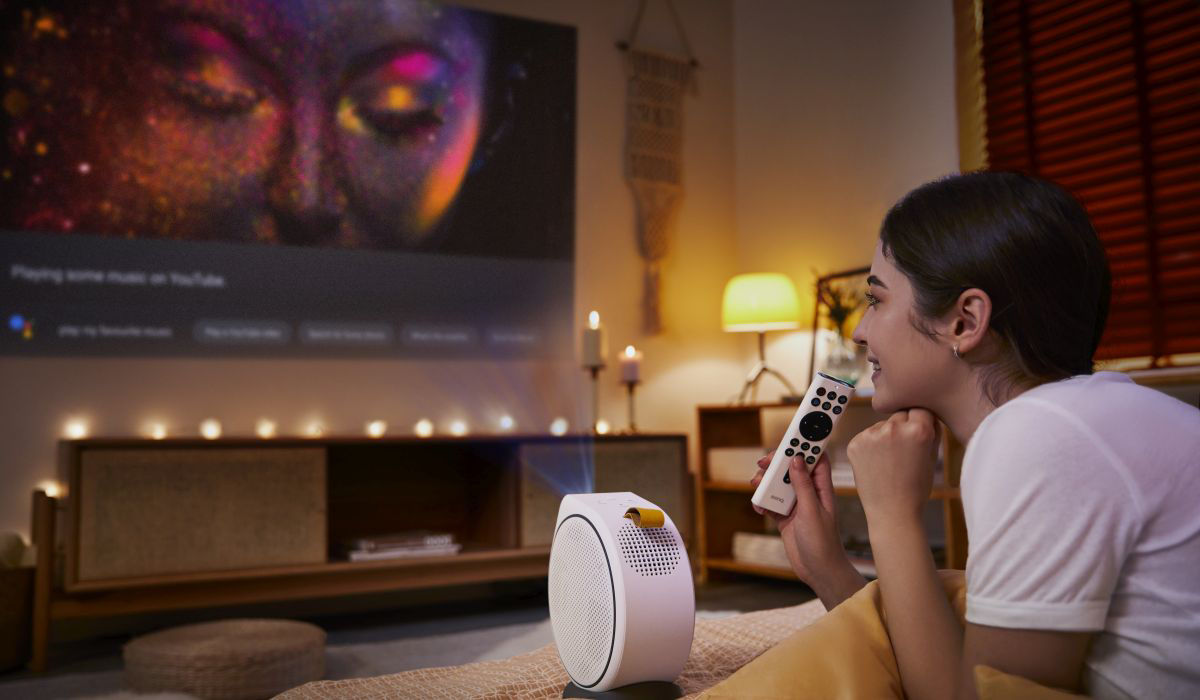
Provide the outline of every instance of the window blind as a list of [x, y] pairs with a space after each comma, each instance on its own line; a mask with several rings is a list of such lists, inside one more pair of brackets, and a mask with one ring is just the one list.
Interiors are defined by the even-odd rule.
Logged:
[[1087, 208], [1109, 257], [1114, 285], [1108, 324], [1096, 359], [1146, 357], [1156, 364], [1200, 351], [1200, 2], [1189, 0], [983, 0], [982, 45], [989, 168], [1035, 174], [1059, 183], [1078, 197]]

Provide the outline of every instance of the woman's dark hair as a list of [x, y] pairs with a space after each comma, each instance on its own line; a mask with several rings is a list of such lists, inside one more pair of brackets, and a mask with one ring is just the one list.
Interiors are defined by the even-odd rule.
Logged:
[[989, 327], [1003, 343], [1007, 357], [985, 376], [985, 391], [995, 403], [1002, 387], [1011, 382], [1039, 384], [1093, 371], [1094, 354], [1105, 326], [1110, 302], [1111, 276], [1103, 247], [1081, 203], [1056, 184], [1019, 173], [977, 172], [938, 179], [913, 190], [892, 208], [884, 220], [880, 235], [884, 254], [908, 278], [914, 290], [917, 327], [932, 336], [921, 320], [939, 317], [951, 309], [963, 290], [976, 287], [987, 293], [993, 303]]

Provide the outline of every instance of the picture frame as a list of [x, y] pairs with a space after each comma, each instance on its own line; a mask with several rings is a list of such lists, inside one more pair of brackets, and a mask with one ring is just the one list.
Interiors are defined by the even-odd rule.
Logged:
[[870, 395], [873, 391], [865, 349], [853, 344], [852, 334], [867, 307], [865, 295], [868, 286], [867, 279], [871, 270], [868, 266], [816, 276], [809, 383], [821, 371], [854, 384], [858, 395]]

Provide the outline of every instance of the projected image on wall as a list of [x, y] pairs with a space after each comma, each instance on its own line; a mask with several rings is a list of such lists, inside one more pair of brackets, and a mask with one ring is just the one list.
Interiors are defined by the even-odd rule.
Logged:
[[569, 351], [574, 227], [575, 33], [571, 28], [414, 0], [311, 1], [291, 0], [130, 0], [79, 7], [58, 2], [4, 4], [3, 200], [0, 216], [5, 314], [10, 330], [0, 346], [11, 354], [64, 354], [552, 356]]

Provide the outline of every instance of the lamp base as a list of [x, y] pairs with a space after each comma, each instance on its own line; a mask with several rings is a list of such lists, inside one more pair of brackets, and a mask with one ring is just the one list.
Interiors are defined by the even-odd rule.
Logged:
[[734, 403], [738, 405], [745, 405], [747, 396], [752, 394], [756, 397], [757, 384], [764, 374], [768, 374], [779, 380], [787, 389], [790, 395], [795, 395], [797, 390], [777, 371], [767, 366], [764, 362], [760, 361], [751, 372], [745, 382], [742, 389]]

